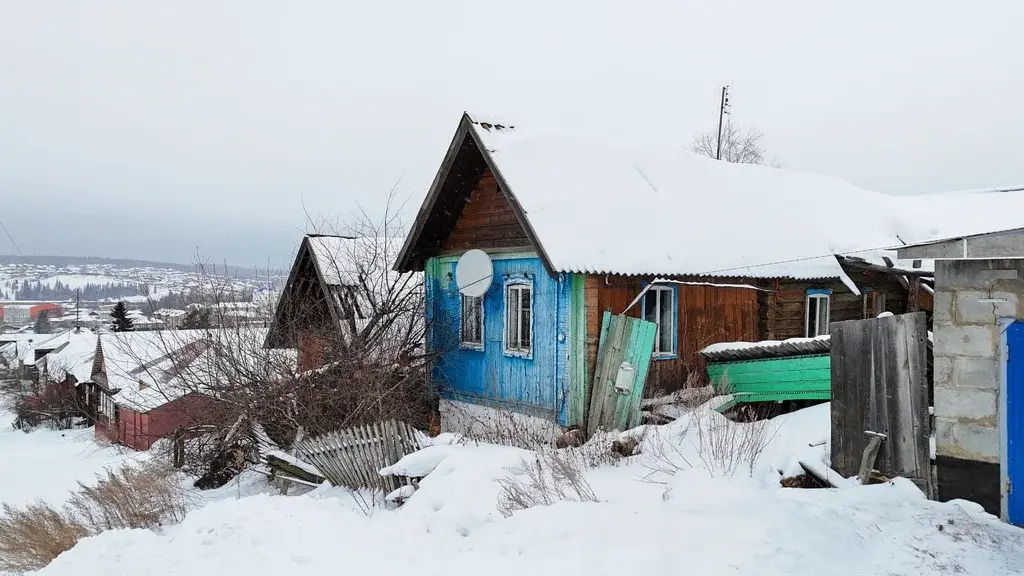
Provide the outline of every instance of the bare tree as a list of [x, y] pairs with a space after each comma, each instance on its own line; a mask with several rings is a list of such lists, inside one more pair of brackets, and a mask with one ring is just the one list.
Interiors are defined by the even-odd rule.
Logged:
[[[766, 161], [766, 152], [761, 143], [764, 133], [752, 126], [746, 128], [733, 124], [730, 119], [722, 126], [721, 141], [721, 160], [733, 163], [739, 163], [769, 165], [773, 167], [782, 167], [776, 160]], [[715, 158], [718, 148], [718, 129], [711, 129], [695, 135], [690, 145], [690, 150], [697, 154]]]
[[[432, 357], [425, 349], [426, 330], [422, 273], [396, 273], [392, 267], [402, 244], [399, 215], [390, 201], [383, 217], [376, 219], [361, 211], [345, 224], [337, 226], [316, 225], [308, 241], [316, 246], [314, 257], [324, 284], [303, 281], [275, 308], [268, 304], [261, 317], [250, 322], [232, 322], [217, 316], [229, 308], [217, 305], [228, 295], [218, 292], [219, 280], [200, 263], [197, 294], [213, 313], [212, 328], [117, 335], [111, 339], [133, 382], [144, 381], [146, 389], [133, 393], [182, 406], [188, 423], [175, 435], [189, 446], [185, 460], [200, 473], [214, 471], [203, 485], [219, 486], [253, 458], [263, 436], [284, 449], [300, 438], [394, 418], [423, 428], [436, 409], [436, 394], [429, 383]], [[120, 402], [132, 402], [132, 390], [121, 390]], [[119, 360], [106, 357], [108, 371]], [[202, 398], [203, 402], [183, 402], [183, 397]], [[152, 344], [140, 345], [143, 338]]]

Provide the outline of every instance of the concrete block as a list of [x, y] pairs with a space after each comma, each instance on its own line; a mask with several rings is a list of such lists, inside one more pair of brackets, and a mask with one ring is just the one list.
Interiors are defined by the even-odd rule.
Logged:
[[996, 358], [996, 334], [998, 327], [994, 324], [990, 326], [979, 326], [975, 325], [942, 327], [936, 330], [934, 336], [934, 351], [935, 355], [952, 356], [962, 356], [986, 358]]
[[[955, 312], [954, 319], [955, 323], [982, 324], [994, 323], [999, 317], [1016, 317], [1017, 309], [1017, 295], [1011, 292], [997, 291], [990, 293], [986, 291], [965, 290], [956, 292], [954, 307]], [[1003, 301], [985, 301], [998, 299]]]
[[[996, 392], [999, 388], [999, 361], [995, 358], [975, 358], [960, 357], [953, 360], [955, 386], [962, 387], [969, 387]], [[936, 384], [938, 371], [936, 367]]]
[[990, 462], [999, 462], [999, 434], [997, 429], [968, 424], [962, 424], [950, 419], [936, 416], [936, 434], [937, 454], [947, 456]]
[[935, 388], [951, 387], [956, 385], [954, 368], [955, 364], [955, 356], [942, 356], [935, 354], [933, 358], [933, 379]]
[[935, 292], [933, 304], [933, 322], [935, 326], [944, 325], [952, 324], [952, 312], [953, 292], [944, 288]]
[[996, 423], [996, 392], [971, 388], [955, 387], [957, 388], [936, 388], [934, 392], [936, 416], [953, 419], [969, 419], [982, 423], [989, 422]]

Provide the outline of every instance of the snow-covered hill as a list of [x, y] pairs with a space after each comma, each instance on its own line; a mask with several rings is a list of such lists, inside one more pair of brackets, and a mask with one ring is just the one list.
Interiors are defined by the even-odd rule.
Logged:
[[195, 267], [183, 265], [97, 259], [63, 259], [55, 257], [30, 257], [22, 258], [0, 257], [0, 300], [42, 300], [61, 301], [75, 298], [77, 290], [83, 300], [110, 300], [145, 301], [148, 296], [157, 299], [171, 293], [184, 293], [195, 287], [217, 283], [219, 289], [236, 293], [258, 293], [272, 291], [281, 280], [280, 274], [252, 273], [242, 274], [236, 269], [226, 270], [222, 267], [212, 267], [201, 275]]

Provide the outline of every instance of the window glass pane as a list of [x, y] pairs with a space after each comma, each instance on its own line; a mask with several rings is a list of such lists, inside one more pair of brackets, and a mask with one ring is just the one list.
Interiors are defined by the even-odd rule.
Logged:
[[829, 324], [829, 300], [828, 296], [818, 297], [818, 314], [817, 331], [816, 335], [824, 335], [829, 333], [828, 322]]
[[516, 287], [510, 286], [507, 291], [506, 304], [506, 326], [507, 334], [506, 338], [508, 347], [511, 349], [516, 347], [518, 336], [518, 309], [519, 301]]
[[668, 353], [673, 351], [673, 321], [673, 293], [671, 289], [659, 291], [660, 298], [659, 307], [660, 305], [659, 340], [658, 352]]
[[643, 308], [643, 319], [652, 322], [657, 322], [657, 309], [656, 305], [657, 299], [657, 290], [652, 288], [644, 296], [642, 304]]
[[807, 301], [807, 307], [805, 336], [812, 336], [816, 335], [817, 309], [817, 299], [812, 296], [808, 296]]
[[530, 349], [530, 344], [531, 308], [531, 289], [524, 287], [521, 291], [521, 305], [520, 330], [521, 338], [520, 336], [521, 347], [526, 350]]
[[461, 335], [461, 341], [465, 343], [482, 344], [482, 319], [481, 314], [482, 298], [477, 298], [462, 296]]
[[530, 331], [532, 310], [531, 309], [531, 293], [530, 289], [522, 289], [522, 310], [520, 320], [520, 345], [522, 349], [529, 350], [531, 343], [531, 336]]

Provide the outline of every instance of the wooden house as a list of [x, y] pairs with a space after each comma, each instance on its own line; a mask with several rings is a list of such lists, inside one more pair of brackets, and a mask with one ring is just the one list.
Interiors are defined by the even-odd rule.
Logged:
[[331, 355], [341, 353], [358, 338], [371, 334], [385, 340], [390, 334], [385, 325], [397, 328], [411, 321], [422, 325], [422, 311], [416, 306], [403, 300], [406, 295], [415, 298], [411, 291], [420, 291], [420, 279], [395, 274], [391, 269], [402, 238], [380, 237], [354, 237], [334, 235], [310, 234], [303, 239], [275, 309], [264, 346], [273, 349], [292, 349], [298, 351], [298, 370], [303, 372], [315, 369], [330, 361]]
[[[593, 136], [529, 130], [464, 114], [397, 261], [398, 271], [425, 271], [429, 349], [442, 354], [433, 373], [446, 398], [499, 406], [575, 425], [589, 399], [603, 311], [640, 316], [658, 324], [655, 348], [647, 382], [648, 395], [680, 388], [691, 373], [704, 374], [704, 364], [697, 351], [714, 342], [815, 336], [828, 333], [828, 322], [930, 307], [930, 293], [920, 280], [931, 275], [922, 262], [901, 262], [882, 248], [899, 243], [884, 225], [864, 225], [877, 219], [876, 195], [836, 179], [757, 166], [727, 164], [683, 154], [626, 149]], [[493, 282], [484, 296], [470, 299], [457, 292], [453, 276], [459, 256], [469, 249], [484, 249], [493, 261]], [[849, 207], [848, 214], [836, 219], [829, 210], [836, 206]]]
[[277, 349], [294, 349], [298, 351], [298, 370], [304, 371], [321, 367], [335, 334], [343, 325], [342, 320], [350, 314], [360, 315], [354, 296], [358, 280], [354, 262], [358, 239], [345, 236], [310, 234], [303, 238], [287, 280], [278, 301], [265, 343], [265, 347]]

